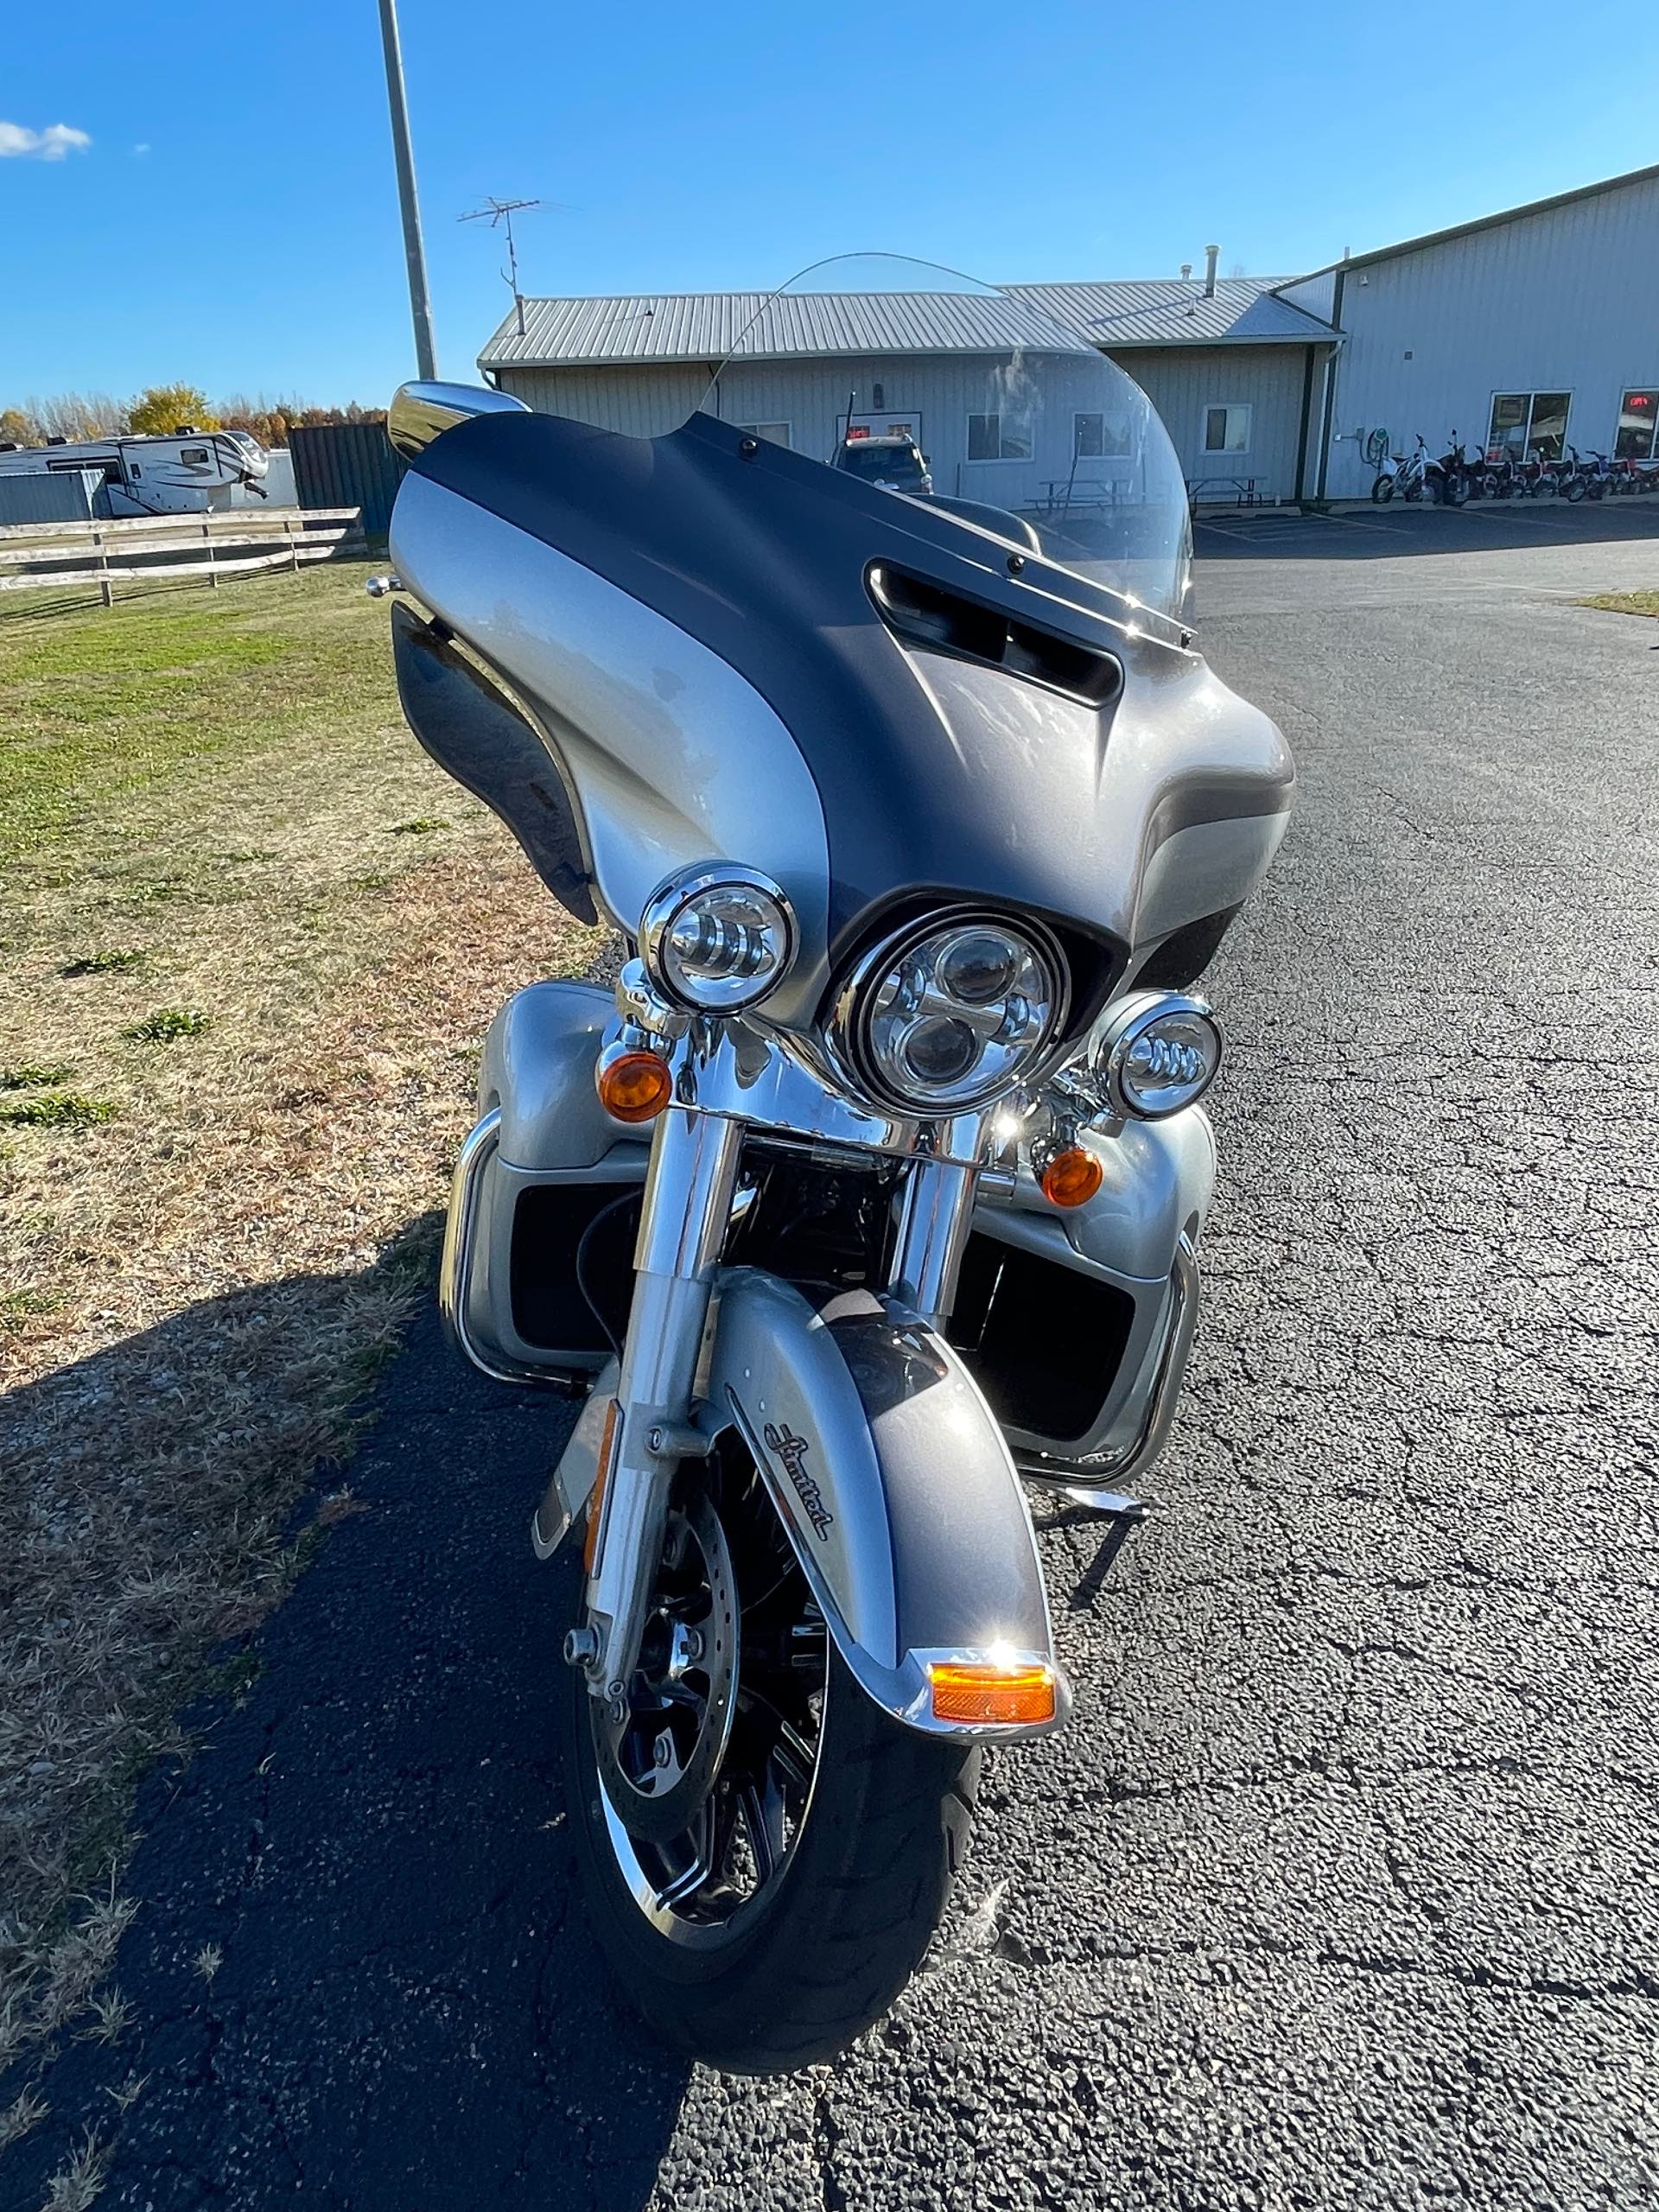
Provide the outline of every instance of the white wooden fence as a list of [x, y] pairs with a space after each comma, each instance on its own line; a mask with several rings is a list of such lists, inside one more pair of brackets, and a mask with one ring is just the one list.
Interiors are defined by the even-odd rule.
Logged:
[[243, 509], [118, 520], [0, 526], [0, 593], [48, 587], [97, 587], [105, 607], [113, 603], [115, 584], [189, 575], [208, 580], [216, 588], [223, 576], [271, 569], [296, 569], [315, 562], [363, 553], [366, 549], [359, 508], [302, 510], [291, 508], [267, 512]]

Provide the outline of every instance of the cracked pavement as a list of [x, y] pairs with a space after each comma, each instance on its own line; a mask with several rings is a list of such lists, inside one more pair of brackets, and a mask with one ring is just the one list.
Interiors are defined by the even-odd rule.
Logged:
[[1653, 581], [1653, 524], [1530, 539], [1519, 521], [1470, 552], [1424, 551], [1413, 516], [1376, 546], [1262, 524], [1206, 545], [1204, 639], [1220, 672], [1284, 723], [1303, 774], [1300, 809], [1275, 877], [1236, 926], [1209, 982], [1235, 1047], [1217, 1104], [1224, 1181], [1205, 1246], [1206, 1306], [1185, 1409], [1154, 1485], [1168, 1506], [1112, 1556], [1102, 1522], [1039, 1505], [1059, 1637], [1078, 1700], [1067, 1733], [989, 1763], [973, 1853], [942, 1943], [892, 2018], [835, 2066], [781, 2081], [729, 2081], [665, 2058], [616, 2006], [576, 1901], [545, 1712], [559, 1634], [524, 1528], [569, 1412], [460, 1373], [422, 1319], [351, 1478], [361, 1501], [256, 1643], [262, 1670], [241, 1701], [203, 1708], [198, 1756], [145, 1784], [129, 1888], [140, 1904], [115, 1974], [134, 2017], [116, 2043], [70, 2042], [39, 2079], [52, 2115], [0, 2164], [0, 2207], [30, 2208], [90, 2125], [111, 2152], [107, 2202], [124, 2207], [488, 2208], [1145, 2209], [1633, 2208], [1659, 2199], [1659, 1663], [1656, 1595], [1653, 944], [1659, 625], [1573, 607], [1560, 594]]

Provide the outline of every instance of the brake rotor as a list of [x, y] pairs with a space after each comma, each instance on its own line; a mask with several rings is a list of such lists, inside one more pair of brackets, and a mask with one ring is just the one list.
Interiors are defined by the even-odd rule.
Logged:
[[[670, 1515], [658, 1589], [653, 1592], [650, 1663], [638, 1669], [629, 1687], [627, 1713], [620, 1721], [597, 1700], [591, 1714], [599, 1779], [617, 1816], [631, 1834], [652, 1843], [669, 1844], [691, 1829], [716, 1783], [736, 1710], [739, 1611], [736, 1582], [725, 1531], [708, 1496], [700, 1493]], [[688, 1623], [675, 1608], [685, 1601], [659, 1595], [664, 1578], [698, 1560], [707, 1609]]]

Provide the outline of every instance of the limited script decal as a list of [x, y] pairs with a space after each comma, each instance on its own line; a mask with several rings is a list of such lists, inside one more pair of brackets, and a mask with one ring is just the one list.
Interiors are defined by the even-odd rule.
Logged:
[[792, 1432], [786, 1425], [781, 1428], [768, 1422], [763, 1431], [766, 1445], [778, 1456], [819, 1539], [824, 1540], [835, 1519], [824, 1504], [822, 1491], [806, 1467], [808, 1440]]

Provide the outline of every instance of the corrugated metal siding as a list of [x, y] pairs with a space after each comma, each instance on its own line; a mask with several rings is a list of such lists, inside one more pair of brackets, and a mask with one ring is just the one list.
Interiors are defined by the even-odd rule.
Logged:
[[289, 435], [298, 504], [304, 508], [362, 507], [365, 531], [373, 537], [386, 534], [391, 507], [406, 465], [391, 447], [381, 423], [346, 423], [293, 428]]
[[611, 365], [578, 368], [506, 367], [498, 372], [499, 387], [537, 410], [562, 416], [634, 436], [653, 437], [674, 429], [700, 406], [711, 382], [709, 370], [671, 365]]
[[1304, 342], [1318, 339], [1320, 331], [1298, 308], [1277, 296], [1278, 278], [1219, 278], [1214, 296], [1205, 297], [1201, 282], [1173, 280], [1008, 286], [1010, 295], [1044, 309], [1111, 352], [1132, 346]]
[[1336, 270], [1328, 269], [1300, 279], [1286, 281], [1276, 288], [1277, 297], [1328, 325], [1334, 320]]
[[[902, 359], [849, 356], [837, 360], [734, 364], [722, 373], [712, 410], [733, 423], [787, 423], [792, 448], [826, 460], [833, 450], [850, 390], [857, 390], [860, 412], [874, 408], [874, 387], [880, 383], [883, 417], [914, 416], [939, 491], [998, 504], [1024, 505], [1042, 497], [1042, 485], [1070, 474], [1071, 429], [1063, 399], [1030, 462], [970, 462], [967, 458], [968, 415], [996, 408], [992, 361], [945, 354]], [[1187, 476], [1207, 474], [1253, 474], [1267, 498], [1293, 497], [1306, 348], [1134, 349], [1120, 365], [1146, 391], [1165, 420]], [[644, 365], [630, 367], [502, 370], [499, 385], [533, 407], [635, 435], [656, 435], [674, 428], [702, 401], [709, 388], [702, 372]], [[1200, 454], [1203, 407], [1222, 401], [1249, 403], [1253, 409], [1254, 451], [1227, 467]], [[1081, 363], [1076, 405], [1090, 410], [1101, 408], [1100, 378], [1090, 363]], [[1131, 464], [1106, 456], [1080, 464], [1079, 482], [1124, 474]]]
[[969, 352], [1053, 343], [1061, 332], [1046, 310], [1006, 294], [910, 293], [799, 293], [771, 298], [753, 294], [642, 296], [622, 299], [552, 299], [525, 302], [525, 334], [518, 334], [516, 315], [508, 317], [479, 356], [481, 368], [520, 365], [720, 361], [735, 349], [752, 359], [785, 359], [857, 353], [894, 353]]
[[1603, 193], [1348, 270], [1340, 318], [1351, 337], [1338, 360], [1327, 490], [1333, 498], [1363, 496], [1372, 479], [1361, 451], [1368, 431], [1385, 427], [1396, 450], [1408, 448], [1419, 430], [1435, 447], [1455, 428], [1473, 447], [1485, 437], [1494, 393], [1566, 390], [1573, 394], [1567, 437], [1582, 451], [1611, 448], [1621, 393], [1627, 386], [1659, 388], [1659, 289], [1650, 282], [1659, 226], [1659, 178], [1645, 177]]
[[[1307, 348], [1299, 346], [1274, 347], [1141, 350], [1126, 353], [1122, 364], [1147, 392], [1168, 429], [1186, 479], [1252, 477], [1261, 499], [1289, 500], [1294, 498]], [[1207, 408], [1222, 404], [1249, 404], [1252, 410], [1251, 451], [1239, 455], [1206, 454], [1203, 448], [1204, 419]], [[1215, 496], [1228, 496], [1224, 485]]]
[[0, 525], [86, 521], [108, 512], [107, 502], [99, 498], [105, 486], [102, 470], [59, 470], [0, 474]]
[[481, 368], [614, 365], [635, 362], [719, 362], [736, 349], [753, 358], [873, 353], [971, 352], [1053, 340], [1056, 325], [1105, 346], [1294, 342], [1318, 335], [1299, 309], [1274, 294], [1275, 278], [1222, 279], [1209, 299], [1198, 282], [1160, 281], [1007, 286], [1000, 293], [801, 293], [772, 299], [754, 293], [530, 300], [522, 336], [514, 314], [505, 320], [479, 356]]

